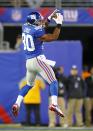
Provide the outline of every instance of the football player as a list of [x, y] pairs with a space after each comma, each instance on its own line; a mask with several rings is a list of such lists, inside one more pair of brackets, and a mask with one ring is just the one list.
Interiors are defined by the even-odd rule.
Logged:
[[53, 13], [48, 17], [48, 21], [54, 20], [56, 24], [56, 26], [52, 34], [46, 34], [45, 31], [44, 27], [45, 24], [43, 16], [38, 12], [37, 11], [35, 12], [31, 12], [27, 17], [27, 21], [22, 27], [22, 41], [24, 45], [24, 50], [26, 58], [26, 67], [27, 71], [26, 76], [27, 84], [23, 89], [22, 87], [21, 91], [20, 91], [16, 101], [12, 108], [12, 112], [14, 116], [17, 116], [19, 111], [20, 105], [23, 100], [23, 98], [27, 93], [32, 86], [33, 88], [34, 81], [38, 73], [48, 82], [50, 86], [51, 100], [51, 104], [49, 107], [50, 110], [53, 111], [59, 115], [59, 116], [64, 117], [64, 115], [62, 111], [60, 109], [57, 102], [58, 88], [58, 83], [56, 79], [55, 75], [50, 65], [48, 64], [46, 59], [44, 55], [43, 46], [43, 42], [48, 42], [52, 41], [57, 40], [58, 36], [59, 36], [63, 20], [63, 15], [59, 12]]

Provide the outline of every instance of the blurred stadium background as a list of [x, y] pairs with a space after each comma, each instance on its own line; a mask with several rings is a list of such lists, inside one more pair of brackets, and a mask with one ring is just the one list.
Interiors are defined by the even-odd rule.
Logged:
[[[21, 33], [21, 27], [24, 22], [25, 22], [26, 18], [27, 15], [30, 11], [35, 9], [39, 11], [46, 17], [56, 8], [60, 9], [63, 12], [64, 20], [61, 32], [58, 41], [52, 42], [55, 44], [46, 44], [45, 47], [46, 55], [49, 59], [58, 61], [57, 62], [57, 66], [64, 66], [65, 72], [66, 75], [70, 75], [69, 74], [70, 69], [73, 64], [77, 65], [80, 75], [82, 72], [84, 67], [86, 66], [89, 68], [92, 64], [93, 66], [93, 0], [0, 0], [0, 130], [14, 130], [12, 129], [19, 130], [30, 130], [31, 128], [22, 128], [18, 127], [18, 129], [12, 126], [9, 127], [4, 125], [2, 127], [2, 124], [15, 124], [25, 121], [25, 108], [23, 104], [22, 107], [20, 111], [19, 116], [16, 118], [13, 117], [11, 112], [11, 108], [17, 96], [19, 88], [19, 83], [21, 79], [25, 76], [25, 65], [24, 56], [21, 47], [19, 46]], [[48, 88], [45, 89], [45, 90], [41, 92], [42, 101], [41, 106], [41, 121], [42, 125], [48, 125], [49, 120], [48, 111]], [[54, 29], [54, 25], [52, 22], [48, 30], [45, 31], [50, 32]], [[49, 128], [45, 128], [41, 130], [47, 130], [47, 129], [51, 130]], [[56, 130], [61, 130], [61, 128], [56, 128]], [[92, 131], [92, 128], [88, 128], [90, 129], [86, 129], [87, 130], [91, 129]], [[34, 120], [34, 116], [32, 116], [33, 118], [33, 122]], [[35, 128], [32, 128], [32, 130], [35, 130]], [[72, 127], [70, 130], [73, 131]], [[43, 108], [43, 113], [42, 111]], [[85, 130], [85, 126], [84, 129]]]

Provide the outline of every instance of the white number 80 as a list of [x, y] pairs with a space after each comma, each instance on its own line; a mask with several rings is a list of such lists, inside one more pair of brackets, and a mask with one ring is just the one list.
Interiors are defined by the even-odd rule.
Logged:
[[[32, 51], [36, 50], [35, 49], [33, 38], [32, 36], [28, 34], [22, 33], [22, 39], [24, 46], [24, 50]], [[30, 42], [30, 46], [29, 48], [29, 44]]]

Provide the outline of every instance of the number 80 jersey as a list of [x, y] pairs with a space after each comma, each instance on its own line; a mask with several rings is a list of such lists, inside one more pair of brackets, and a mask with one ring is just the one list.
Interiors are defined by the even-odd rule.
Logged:
[[30, 59], [38, 56], [42, 54], [43, 54], [43, 42], [40, 40], [38, 39], [45, 34], [45, 31], [43, 27], [42, 26], [38, 26], [30, 25], [26, 23], [26, 25], [25, 23], [22, 27], [22, 42], [24, 45], [24, 52], [25, 50], [26, 59]]

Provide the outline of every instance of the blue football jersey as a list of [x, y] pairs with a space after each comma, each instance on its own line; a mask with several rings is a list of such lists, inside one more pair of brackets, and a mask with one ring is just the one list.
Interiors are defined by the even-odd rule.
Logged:
[[45, 31], [43, 27], [41, 26], [37, 26], [25, 24], [22, 26], [22, 41], [24, 45], [24, 49], [26, 57], [26, 59], [34, 58], [35, 57], [39, 55], [43, 54], [43, 43], [40, 39], [39, 41], [39, 37], [43, 36], [45, 33]]

